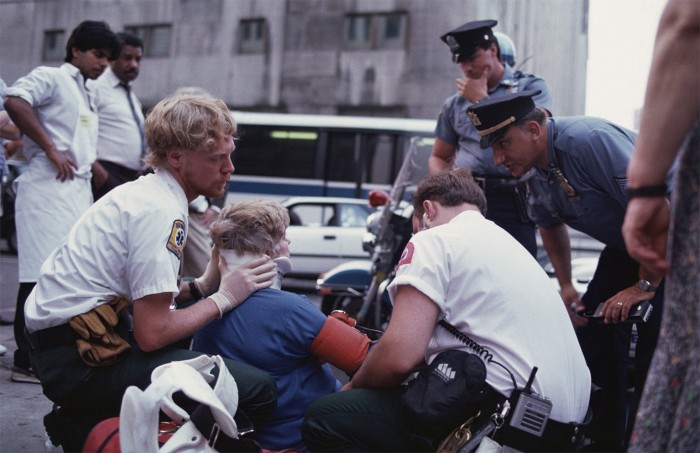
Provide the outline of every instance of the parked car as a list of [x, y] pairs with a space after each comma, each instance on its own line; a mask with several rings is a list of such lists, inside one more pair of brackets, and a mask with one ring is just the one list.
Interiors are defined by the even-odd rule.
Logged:
[[293, 268], [287, 276], [299, 278], [316, 278], [321, 274], [346, 261], [358, 259], [369, 259], [369, 253], [363, 250], [362, 240], [366, 230], [366, 219], [373, 210], [366, 199], [323, 197], [294, 197], [281, 202], [289, 211], [290, 225], [287, 231], [287, 237], [291, 241], [290, 250]]

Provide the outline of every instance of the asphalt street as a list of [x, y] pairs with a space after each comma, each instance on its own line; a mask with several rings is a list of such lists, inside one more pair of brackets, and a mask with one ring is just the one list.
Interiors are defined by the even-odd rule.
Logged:
[[14, 315], [18, 283], [17, 257], [8, 253], [3, 240], [0, 249], [0, 343], [9, 349], [0, 359], [0, 453], [62, 451], [47, 444], [48, 438], [43, 427], [43, 416], [51, 410], [53, 404], [42, 394], [41, 385], [11, 382], [10, 378], [13, 361], [12, 356], [15, 346], [12, 322]]
[[[17, 257], [7, 252], [5, 241], [0, 241], [0, 303], [0, 343], [9, 349], [0, 359], [0, 453], [62, 451], [62, 449], [51, 446], [43, 426], [43, 416], [51, 411], [52, 403], [42, 394], [41, 385], [11, 382], [10, 378], [13, 361], [12, 356], [15, 346], [12, 322], [14, 315], [18, 283]], [[314, 293], [314, 282], [291, 280], [285, 282], [285, 287], [292, 291], [307, 294], [312, 301], [318, 304], [318, 297]]]

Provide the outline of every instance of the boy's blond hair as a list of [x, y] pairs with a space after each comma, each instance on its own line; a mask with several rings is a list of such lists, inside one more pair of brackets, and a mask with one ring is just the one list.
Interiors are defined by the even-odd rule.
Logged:
[[220, 249], [230, 249], [241, 255], [246, 254], [274, 254], [276, 247], [283, 238], [290, 221], [287, 209], [277, 202], [266, 200], [258, 200], [231, 204], [223, 208], [217, 220], [213, 222], [210, 228], [210, 235], [215, 245]]

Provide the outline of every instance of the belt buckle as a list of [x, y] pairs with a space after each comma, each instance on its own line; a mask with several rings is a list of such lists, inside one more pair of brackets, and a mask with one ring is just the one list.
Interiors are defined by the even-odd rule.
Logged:
[[209, 433], [208, 442], [209, 446], [213, 448], [216, 448], [216, 442], [217, 444], [219, 434], [221, 430], [218, 424], [219, 423], [213, 422], [211, 432]]

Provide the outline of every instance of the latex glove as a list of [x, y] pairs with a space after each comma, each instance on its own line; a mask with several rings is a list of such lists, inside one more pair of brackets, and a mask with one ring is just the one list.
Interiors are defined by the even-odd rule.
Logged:
[[267, 256], [263, 256], [234, 267], [230, 271], [223, 257], [219, 261], [219, 271], [222, 276], [220, 285], [218, 291], [210, 296], [209, 298], [215, 302], [219, 311], [219, 317], [231, 310], [247, 299], [252, 293], [260, 289], [266, 288], [271, 286], [277, 274], [276, 263]]
[[217, 291], [219, 287], [220, 274], [219, 265], [219, 252], [217, 246], [213, 246], [211, 252], [211, 257], [203, 275], [200, 277], [194, 280], [194, 282], [202, 297], [206, 298]]

